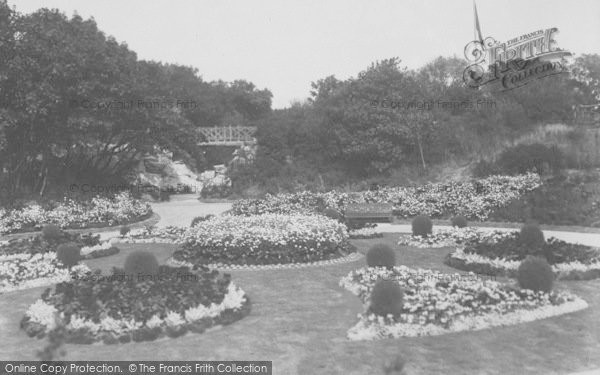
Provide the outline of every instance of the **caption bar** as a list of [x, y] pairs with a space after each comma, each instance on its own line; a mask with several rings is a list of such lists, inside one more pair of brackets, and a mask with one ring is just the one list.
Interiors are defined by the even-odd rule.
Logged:
[[158, 375], [165, 374], [202, 374], [206, 375], [229, 374], [241, 375], [246, 374], [263, 374], [272, 375], [272, 361], [0, 361], [0, 375], [11, 374], [29, 375], [38, 374], [50, 375], [101, 374], [120, 374], [141, 375], [154, 374]]

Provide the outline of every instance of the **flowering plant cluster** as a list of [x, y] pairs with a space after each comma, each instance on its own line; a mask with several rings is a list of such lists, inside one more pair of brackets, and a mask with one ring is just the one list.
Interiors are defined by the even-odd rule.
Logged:
[[34, 254], [51, 252], [55, 252], [59, 245], [67, 243], [74, 243], [81, 247], [92, 247], [100, 245], [100, 237], [99, 235], [75, 233], [61, 232], [61, 237], [49, 239], [40, 234], [22, 238], [16, 238], [8, 240], [5, 244], [0, 244], [0, 254], [26, 254], [24, 253]]
[[[520, 247], [514, 245], [511, 237], [504, 241], [500, 241], [495, 244], [484, 243], [485, 245], [477, 244], [467, 247], [459, 247], [445, 258], [445, 264], [458, 269], [476, 272], [489, 275], [495, 275], [516, 278], [518, 269], [527, 252], [523, 250], [519, 251]], [[552, 269], [558, 279], [566, 280], [575, 279], [592, 279], [600, 277], [600, 249], [590, 247], [584, 245], [570, 244], [554, 238], [549, 238], [545, 247], [540, 254], [550, 261]]]
[[31, 336], [43, 337], [46, 333], [58, 327], [65, 328], [67, 342], [80, 343], [91, 343], [99, 340], [108, 344], [121, 342], [153, 340], [165, 336], [175, 337], [184, 334], [188, 331], [201, 332], [207, 328], [216, 324], [228, 324], [245, 316], [249, 311], [249, 301], [244, 292], [231, 282], [229, 275], [219, 275], [218, 272], [204, 269], [193, 271], [185, 267], [177, 268], [161, 266], [158, 275], [141, 280], [124, 274], [116, 268], [111, 276], [102, 276], [97, 270], [94, 274], [90, 272], [69, 282], [60, 283], [53, 289], [48, 289], [37, 302], [29, 307], [20, 325]]
[[455, 227], [446, 229], [434, 229], [433, 233], [425, 237], [406, 234], [400, 236], [399, 245], [412, 246], [422, 248], [434, 248], [468, 244], [477, 242], [486, 241], [491, 243], [495, 243], [503, 239], [515, 235], [511, 232], [496, 230], [493, 231], [471, 227], [460, 228]]
[[[489, 280], [484, 280], [472, 273], [467, 275], [445, 274], [435, 271], [398, 266], [391, 269], [376, 267], [364, 268], [353, 271], [340, 281], [340, 285], [358, 296], [365, 305], [365, 312], [359, 315], [359, 323], [348, 331], [349, 339], [356, 340], [409, 336], [435, 335], [466, 330], [480, 329], [529, 321], [586, 308], [587, 304], [576, 296], [563, 292], [536, 292]], [[377, 316], [369, 311], [370, 295], [376, 282], [381, 279], [397, 281], [404, 291], [404, 299], [401, 313], [397, 316]]]
[[232, 213], [236, 215], [253, 215], [265, 213], [280, 213], [284, 214], [321, 212], [326, 208], [332, 208], [342, 212], [349, 203], [365, 203], [392, 204], [397, 215], [404, 217], [413, 217], [419, 215], [427, 215], [434, 218], [447, 217], [454, 215], [463, 215], [470, 219], [486, 220], [495, 209], [503, 207], [524, 194], [537, 188], [542, 184], [540, 178], [537, 174], [529, 173], [524, 175], [514, 176], [491, 176], [484, 179], [465, 181], [429, 184], [418, 187], [405, 187], [383, 188], [379, 190], [356, 193], [347, 193], [332, 191], [325, 193], [304, 192], [291, 194], [269, 195], [262, 199], [242, 200], [235, 202], [232, 208]]
[[19, 209], [8, 210], [0, 208], [0, 234], [31, 231], [40, 229], [43, 224], [52, 223], [58, 225], [62, 228], [85, 228], [94, 225], [102, 225], [109, 226], [128, 223], [146, 217], [151, 214], [151, 209], [148, 204], [135, 199], [127, 192], [123, 192], [116, 195], [111, 199], [97, 196], [86, 202], [78, 202], [67, 198], [52, 209], [46, 209], [39, 205], [32, 205]]
[[252, 216], [222, 216], [203, 221], [188, 229], [184, 234], [183, 243], [173, 256], [175, 260], [201, 264], [219, 263], [230, 264], [271, 264], [302, 263], [330, 259], [344, 255], [349, 250], [348, 233], [346, 227], [339, 222], [320, 215], [280, 214], [264, 214]]
[[374, 226], [367, 226], [367, 227], [356, 229], [350, 229], [349, 232], [349, 237], [352, 239], [362, 239], [379, 238], [383, 237], [383, 233], [377, 231], [377, 228]]
[[73, 275], [80, 274], [89, 270], [86, 265], [77, 265], [70, 270], [64, 267], [56, 258], [56, 253], [50, 253], [1, 255], [0, 258], [0, 292], [25, 289], [57, 283], [71, 279]]

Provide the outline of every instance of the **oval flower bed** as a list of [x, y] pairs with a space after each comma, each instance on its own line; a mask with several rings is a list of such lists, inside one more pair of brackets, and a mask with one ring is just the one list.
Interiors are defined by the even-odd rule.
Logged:
[[[350, 340], [370, 340], [374, 339], [436, 335], [467, 330], [478, 330], [498, 326], [517, 324], [571, 312], [586, 308], [588, 303], [576, 296], [563, 292], [536, 292], [489, 280], [482, 280], [473, 274], [467, 276], [445, 274], [435, 271], [398, 266], [391, 269], [378, 267], [364, 268], [352, 272], [340, 281], [340, 285], [358, 296], [365, 305], [365, 313], [359, 315], [359, 322], [347, 332]], [[378, 279], [397, 281], [404, 290], [403, 313], [396, 317], [389, 315], [385, 317], [377, 316], [368, 312], [370, 293]]]
[[99, 235], [62, 232], [60, 238], [48, 239], [40, 234], [29, 237], [13, 239], [0, 244], [0, 255], [27, 254], [42, 254], [50, 252], [55, 252], [59, 245], [69, 243], [73, 243], [80, 247], [83, 259], [91, 259], [114, 254], [119, 252], [118, 248], [112, 246], [112, 242], [106, 241], [101, 243]]
[[85, 202], [78, 202], [70, 199], [66, 199], [51, 208], [44, 208], [39, 205], [32, 205], [19, 209], [8, 209], [0, 208], [0, 234], [4, 234], [35, 231], [40, 229], [43, 224], [53, 223], [63, 228], [75, 229], [110, 226], [129, 223], [146, 219], [152, 215], [150, 205], [134, 198], [127, 192], [116, 194], [113, 198], [97, 197]]
[[77, 265], [70, 270], [62, 265], [56, 258], [56, 253], [50, 251], [49, 253], [4, 255], [0, 256], [0, 293], [5, 292], [43, 286], [69, 280], [75, 275], [84, 273], [90, 270], [84, 265]]
[[528, 255], [541, 256], [547, 259], [558, 279], [567, 280], [571, 279], [580, 280], [592, 279], [600, 277], [600, 249], [578, 244], [571, 244], [555, 238], [549, 238], [538, 252], [519, 244], [519, 232], [508, 232], [502, 237], [483, 237], [466, 245], [458, 248], [447, 256], [444, 262], [449, 266], [459, 269], [489, 275], [516, 277], [517, 270], [520, 264]]
[[240, 319], [249, 313], [250, 303], [244, 292], [232, 283], [229, 275], [203, 269], [191, 270], [185, 267], [177, 268], [161, 266], [157, 275], [146, 275], [139, 277], [125, 274], [122, 270], [114, 269], [110, 276], [101, 275], [100, 271], [90, 272], [71, 281], [61, 283], [43, 293], [42, 298], [29, 307], [20, 325], [31, 337], [44, 337], [49, 331], [59, 327], [64, 328], [67, 342], [85, 344], [101, 341], [107, 344], [134, 341], [148, 341], [166, 336], [177, 337], [189, 331], [199, 333], [216, 324], [228, 324]]
[[173, 260], [195, 264], [262, 265], [304, 263], [335, 259], [351, 253], [346, 226], [325, 216], [264, 214], [255, 216], [220, 216], [199, 223], [185, 232], [183, 243], [173, 256]]
[[484, 240], [497, 241], [512, 235], [510, 232], [497, 230], [489, 231], [471, 227], [463, 228], [434, 229], [432, 234], [425, 237], [408, 234], [404, 234], [400, 236], [399, 245], [410, 246], [421, 248], [438, 248], [483, 241]]

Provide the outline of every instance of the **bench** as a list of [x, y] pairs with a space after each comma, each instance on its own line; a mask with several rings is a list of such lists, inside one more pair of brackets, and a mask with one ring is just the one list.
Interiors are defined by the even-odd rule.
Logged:
[[385, 203], [357, 203], [347, 205], [345, 212], [345, 218], [349, 224], [381, 223], [387, 223], [392, 222], [393, 218], [392, 210], [394, 205]]

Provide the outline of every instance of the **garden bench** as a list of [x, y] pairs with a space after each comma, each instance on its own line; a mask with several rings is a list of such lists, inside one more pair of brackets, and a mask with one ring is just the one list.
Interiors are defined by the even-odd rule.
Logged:
[[387, 223], [392, 222], [393, 218], [392, 210], [394, 205], [385, 203], [357, 203], [355, 204], [350, 204], [346, 207], [345, 214], [345, 218], [349, 224], [370, 223]]

